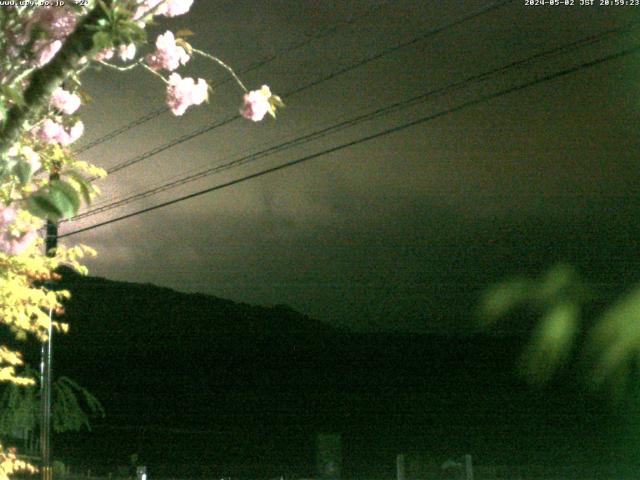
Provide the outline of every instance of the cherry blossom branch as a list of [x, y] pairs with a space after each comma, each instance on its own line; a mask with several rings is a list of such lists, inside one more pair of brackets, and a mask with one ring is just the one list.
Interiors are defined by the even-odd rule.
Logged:
[[231, 74], [234, 79], [243, 90], [247, 94], [248, 90], [232, 68], [225, 63], [219, 58], [200, 50], [191, 47], [192, 52], [202, 56], [211, 60], [217, 63], [225, 69]]
[[19, 74], [13, 79], [11, 81], [12, 85], [20, 82], [32, 73], [34, 72], [35, 68], [28, 68]]
[[131, 70], [141, 65], [141, 60], [130, 65], [122, 67], [117, 65], [112, 64], [108, 62], [101, 60], [97, 62], [104, 66], [115, 70], [123, 72]]
[[157, 71], [147, 65], [143, 63], [141, 63], [142, 66], [151, 73], [158, 77], [166, 84], [168, 84], [169, 83], [167, 79], [161, 74]]
[[108, 15], [103, 8], [98, 5], [92, 9], [68, 38], [61, 49], [49, 63], [34, 73], [30, 83], [24, 93], [24, 105], [14, 105], [9, 111], [5, 122], [0, 131], [0, 170], [2, 166], [2, 159], [18, 138], [28, 117], [39, 115], [53, 91], [60, 85], [70, 72], [78, 66], [81, 58], [90, 53], [94, 47], [93, 36], [99, 21]]

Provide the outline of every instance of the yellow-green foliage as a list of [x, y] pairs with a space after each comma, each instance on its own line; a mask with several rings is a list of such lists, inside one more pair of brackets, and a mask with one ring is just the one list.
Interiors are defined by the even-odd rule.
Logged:
[[[81, 262], [85, 256], [94, 254], [93, 250], [83, 245], [72, 247], [58, 246], [54, 251], [44, 252], [43, 240], [35, 238], [45, 219], [56, 221], [73, 217], [83, 201], [87, 205], [98, 192], [92, 181], [105, 175], [105, 171], [75, 158], [69, 146], [81, 136], [85, 128], [75, 111], [89, 99], [81, 90], [81, 73], [94, 66], [123, 70], [139, 67], [164, 80], [168, 100], [178, 102], [171, 109], [175, 115], [181, 115], [185, 109], [206, 99], [209, 87], [203, 79], [184, 78], [187, 84], [191, 82], [196, 96], [175, 96], [175, 86], [159, 72], [145, 63], [143, 55], [124, 68], [105, 61], [106, 55], [119, 53], [122, 61], [147, 42], [145, 26], [156, 15], [174, 16], [186, 13], [190, 6], [169, 9], [165, 2], [147, 2], [127, 0], [94, 1], [68, 2], [52, 11], [44, 7], [12, 6], [0, 11], [0, 100], [0, 321], [18, 337], [33, 336], [42, 341], [47, 339], [51, 313], [63, 314], [63, 301], [70, 296], [67, 291], [48, 289], [56, 278], [55, 269], [64, 263], [82, 273], [87, 273]], [[228, 71], [244, 92], [243, 117], [260, 121], [252, 112], [254, 103], [275, 117], [275, 108], [285, 106], [265, 85], [258, 91], [249, 92], [232, 69], [218, 58], [191, 47], [181, 36], [189, 36], [188, 29], [177, 34], [177, 44], [191, 55], [204, 56]], [[0, 345], [0, 380], [27, 385], [35, 382], [19, 371], [24, 362], [19, 352]], [[5, 478], [23, 464], [17, 462], [15, 454], [0, 447], [0, 480]], [[60, 390], [61, 398], [69, 402], [75, 386], [67, 382], [66, 389]], [[56, 321], [52, 327], [63, 332], [68, 326]], [[84, 421], [82, 416], [69, 419], [75, 425]], [[85, 396], [86, 403], [94, 404]]]
[[36, 473], [38, 469], [24, 461], [17, 458], [15, 448], [9, 448], [7, 449], [0, 445], [0, 480], [8, 480], [9, 476], [19, 471], [26, 471], [32, 473]]
[[[81, 245], [68, 248], [62, 245], [57, 248], [54, 257], [45, 256], [42, 239], [36, 239], [17, 255], [0, 251], [0, 321], [9, 327], [17, 337], [23, 338], [30, 334], [41, 340], [46, 340], [48, 333], [50, 311], [60, 315], [63, 310], [62, 301], [70, 296], [66, 290], [55, 291], [48, 289], [49, 282], [56, 280], [55, 269], [63, 263], [85, 274], [87, 269], [80, 263], [86, 255], [96, 255], [91, 248]], [[62, 176], [69, 171], [101, 175], [102, 171], [84, 162], [79, 162], [60, 148], [56, 147], [42, 153], [43, 167], [54, 160]], [[31, 379], [19, 376], [16, 372], [16, 368], [23, 364], [19, 353], [2, 346], [0, 350], [0, 381], [10, 381], [23, 384], [33, 383]], [[0, 194], [14, 204], [20, 206], [22, 196], [37, 188], [42, 179], [37, 179], [25, 185], [20, 185], [15, 182], [14, 177], [8, 177], [0, 187]], [[18, 232], [34, 230], [42, 227], [43, 221], [30, 213], [26, 209], [18, 207], [16, 219], [9, 228]], [[70, 177], [70, 184], [81, 194], [82, 182]], [[66, 324], [54, 321], [53, 327], [61, 331], [66, 331]]]

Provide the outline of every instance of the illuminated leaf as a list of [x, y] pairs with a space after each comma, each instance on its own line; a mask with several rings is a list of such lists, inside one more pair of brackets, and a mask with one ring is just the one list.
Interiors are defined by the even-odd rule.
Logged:
[[285, 107], [285, 105], [284, 103], [279, 96], [275, 95], [271, 95], [269, 99], [269, 101], [275, 105], [277, 107]]
[[594, 362], [593, 377], [596, 386], [608, 381], [620, 381], [628, 372], [630, 364], [634, 361], [640, 351], [640, 288], [637, 287], [621, 299], [606, 311], [592, 331], [589, 339], [588, 352], [590, 359]]
[[564, 302], [556, 305], [545, 314], [537, 326], [536, 330], [521, 360], [521, 369], [528, 378], [535, 383], [540, 383], [548, 381], [563, 362], [567, 360], [574, 344], [579, 321], [580, 309], [578, 303]]
[[6, 98], [10, 100], [10, 102], [16, 105], [21, 106], [25, 105], [24, 99], [20, 91], [15, 88], [8, 85], [0, 85], [0, 94]]
[[77, 191], [67, 182], [60, 180], [54, 180], [50, 182], [50, 192], [53, 199], [57, 206], [64, 212], [63, 216], [70, 219], [78, 210], [80, 206], [80, 199]]
[[47, 191], [38, 191], [27, 198], [26, 205], [29, 212], [36, 216], [45, 219], [50, 217], [53, 221], [58, 220], [64, 216], [64, 211], [60, 210]]
[[481, 317], [484, 322], [488, 324], [494, 323], [500, 318], [507, 314], [516, 307], [530, 299], [531, 291], [531, 282], [523, 278], [517, 278], [493, 286], [485, 292], [481, 301], [480, 308]]
[[21, 185], [26, 185], [29, 181], [32, 174], [32, 170], [30, 164], [24, 161], [17, 161], [12, 170], [14, 174], [18, 178]]
[[551, 305], [558, 301], [562, 301], [568, 295], [575, 293], [576, 288], [580, 283], [577, 273], [574, 268], [569, 265], [563, 264], [559, 264], [548, 271], [542, 278], [536, 288], [536, 300], [541, 304]]
[[91, 204], [91, 196], [94, 191], [94, 189], [90, 182], [80, 173], [74, 170], [69, 170], [64, 173], [72, 179], [77, 183], [80, 189], [80, 192], [86, 204]]
[[114, 46], [113, 45], [111, 36], [107, 32], [99, 31], [93, 35], [92, 40], [93, 38], [93, 45], [95, 50], [100, 50]]

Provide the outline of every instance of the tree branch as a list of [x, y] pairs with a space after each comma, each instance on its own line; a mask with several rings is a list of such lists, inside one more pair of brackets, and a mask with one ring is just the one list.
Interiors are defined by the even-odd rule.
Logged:
[[28, 118], [40, 114], [47, 105], [47, 101], [52, 93], [63, 81], [70, 72], [78, 67], [81, 58], [90, 53], [93, 48], [93, 37], [98, 21], [106, 16], [106, 12], [97, 4], [69, 36], [60, 50], [48, 64], [34, 72], [29, 85], [24, 92], [24, 106], [14, 105], [9, 111], [5, 122], [0, 131], [0, 170], [2, 170], [3, 158], [7, 152], [17, 140], [22, 131], [24, 123]]

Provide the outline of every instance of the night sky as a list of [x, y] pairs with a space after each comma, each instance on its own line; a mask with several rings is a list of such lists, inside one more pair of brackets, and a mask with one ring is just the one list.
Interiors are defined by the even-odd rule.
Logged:
[[[614, 290], [626, 288], [638, 279], [637, 234], [640, 136], [637, 131], [640, 102], [640, 56], [637, 52], [599, 61], [640, 45], [639, 7], [595, 6], [527, 6], [519, 0], [474, 16], [492, 3], [484, 1], [247, 2], [198, 0], [189, 15], [157, 24], [152, 34], [188, 27], [195, 33], [190, 42], [222, 58], [240, 72], [262, 60], [266, 65], [241, 75], [250, 89], [266, 83], [288, 104], [276, 120], [256, 124], [239, 118], [119, 171], [99, 183], [104, 193], [96, 207], [265, 149], [376, 110], [453, 84], [457, 87], [385, 115], [109, 211], [63, 225], [63, 234], [430, 116], [435, 118], [249, 181], [69, 237], [97, 248], [100, 256], [89, 264], [92, 275], [133, 282], [143, 282], [255, 304], [286, 304], [317, 319], [362, 330], [385, 328], [425, 332], [466, 333], [476, 328], [471, 319], [478, 295], [488, 284], [516, 273], [538, 274], [561, 260], [574, 264], [585, 277]], [[209, 105], [189, 110], [182, 118], [166, 112], [80, 154], [106, 169], [237, 113], [242, 91], [230, 81], [216, 89]], [[123, 74], [102, 71], [88, 74], [84, 85], [94, 102], [83, 108], [87, 134], [79, 148], [163, 106], [163, 84], [141, 71]], [[183, 70], [219, 83], [228, 79], [225, 71], [198, 59]], [[491, 76], [477, 76], [534, 56], [540, 56]], [[499, 93], [537, 79], [540, 83], [508, 93]], [[546, 77], [573, 68], [573, 72], [545, 81]], [[315, 86], [287, 95], [317, 81]], [[475, 16], [448, 27], [458, 19]]]

